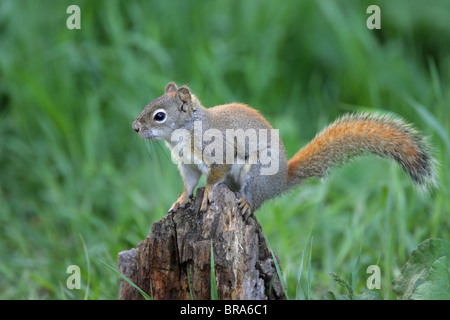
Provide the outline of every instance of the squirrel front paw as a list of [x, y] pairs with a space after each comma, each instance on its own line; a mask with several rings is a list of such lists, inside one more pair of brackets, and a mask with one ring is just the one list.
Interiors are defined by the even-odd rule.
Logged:
[[202, 212], [206, 212], [208, 207], [208, 203], [212, 203], [213, 187], [211, 187], [207, 185], [205, 188], [203, 196], [202, 204], [200, 210]]
[[170, 213], [174, 213], [180, 208], [182, 209], [186, 207], [186, 206], [189, 202], [192, 196], [187, 196], [186, 192], [183, 192], [178, 198], [178, 199], [171, 207], [168, 211]]
[[242, 216], [243, 216], [244, 220], [245, 222], [251, 214], [252, 213], [251, 208], [251, 207], [244, 197], [240, 197], [237, 202], [238, 202], [238, 207]]

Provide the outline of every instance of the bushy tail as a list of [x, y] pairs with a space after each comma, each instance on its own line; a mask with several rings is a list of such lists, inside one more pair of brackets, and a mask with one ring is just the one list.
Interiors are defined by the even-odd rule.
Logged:
[[313, 177], [322, 178], [334, 167], [358, 156], [368, 152], [387, 159], [394, 159], [411, 178], [415, 185], [425, 190], [432, 187], [436, 187], [435, 172], [435, 161], [429, 153], [429, 148], [424, 138], [409, 125], [400, 120], [387, 116], [379, 116], [371, 114], [363, 113], [343, 116], [318, 134], [313, 140], [290, 159], [288, 163], [288, 186], [292, 187], [300, 183], [307, 178]]

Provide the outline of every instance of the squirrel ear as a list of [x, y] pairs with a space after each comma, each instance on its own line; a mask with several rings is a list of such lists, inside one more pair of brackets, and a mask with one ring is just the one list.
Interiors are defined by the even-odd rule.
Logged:
[[187, 103], [191, 102], [191, 94], [189, 88], [185, 86], [181, 86], [177, 91], [177, 97], [185, 103]]
[[185, 112], [189, 110], [189, 113], [196, 110], [195, 104], [192, 104], [192, 96], [190, 90], [187, 86], [183, 86], [177, 89], [176, 95], [182, 102], [182, 104], [180, 108], [181, 111]]
[[177, 87], [175, 83], [174, 82], [170, 82], [170, 84], [169, 82], [165, 88], [165, 92], [163, 93], [166, 93], [173, 92], [177, 90]]

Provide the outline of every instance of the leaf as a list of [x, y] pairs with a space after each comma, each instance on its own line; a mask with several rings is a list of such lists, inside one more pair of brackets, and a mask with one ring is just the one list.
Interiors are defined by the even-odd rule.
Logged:
[[417, 300], [450, 300], [450, 283], [449, 266], [448, 262], [449, 258], [446, 256], [444, 256], [435, 261], [429, 271], [425, 279], [425, 282], [419, 285], [413, 294], [412, 299]]
[[449, 297], [450, 293], [449, 280], [448, 257], [450, 257], [450, 242], [442, 239], [427, 239], [418, 245], [418, 246], [412, 253], [410, 258], [401, 270], [401, 274], [393, 281], [393, 290], [399, 299], [444, 299]]

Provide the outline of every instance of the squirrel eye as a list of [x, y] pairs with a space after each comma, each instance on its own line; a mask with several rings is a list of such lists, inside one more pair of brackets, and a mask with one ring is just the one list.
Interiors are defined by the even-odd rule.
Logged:
[[160, 123], [164, 122], [166, 119], [166, 114], [165, 112], [161, 110], [157, 110], [154, 114], [153, 118], [155, 122]]

